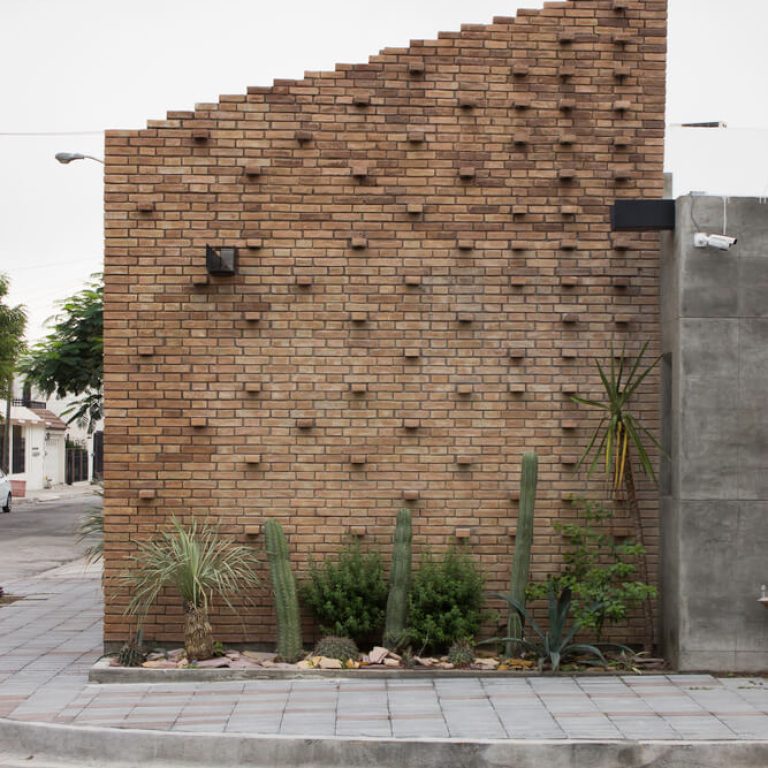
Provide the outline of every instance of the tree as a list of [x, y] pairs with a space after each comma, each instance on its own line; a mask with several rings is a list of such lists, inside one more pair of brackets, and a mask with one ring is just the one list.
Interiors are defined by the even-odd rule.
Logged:
[[103, 415], [103, 283], [99, 275], [85, 288], [63, 302], [61, 311], [54, 319], [53, 331], [44, 340], [35, 345], [21, 364], [21, 370], [27, 382], [34, 385], [48, 396], [54, 393], [61, 398], [73, 395], [79, 398], [61, 414], [68, 417], [67, 423], [76, 421], [92, 431]]
[[10, 470], [11, 442], [11, 405], [13, 394], [13, 378], [19, 358], [25, 349], [24, 334], [26, 326], [26, 312], [23, 306], [11, 307], [5, 304], [4, 300], [8, 293], [10, 284], [7, 276], [0, 273], [0, 390], [4, 393], [6, 401], [6, 411], [3, 423], [3, 436], [0, 454], [2, 468], [7, 474]]
[[[648, 346], [647, 341], [635, 359], [626, 357], [623, 350], [616, 363], [612, 354], [610, 368], [607, 373], [598, 361], [596, 365], [603, 389], [603, 399], [599, 401], [573, 396], [573, 400], [578, 403], [602, 411], [601, 420], [579, 462], [579, 466], [591, 458], [588, 470], [590, 475], [603, 460], [606, 475], [615, 493], [623, 487], [626, 494], [626, 503], [632, 515], [638, 544], [647, 552], [646, 541], [636, 488], [633, 466], [633, 458], [636, 453], [642, 471], [652, 482], [657, 483], [647, 444], [662, 450], [658, 440], [630, 411], [633, 397], [642, 383], [659, 362], [660, 356], [641, 368], [643, 358]], [[654, 638], [651, 604], [649, 598], [643, 602], [647, 635], [646, 645], [652, 647]], [[639, 563], [641, 580], [648, 584], [648, 575], [646, 559], [642, 558]]]

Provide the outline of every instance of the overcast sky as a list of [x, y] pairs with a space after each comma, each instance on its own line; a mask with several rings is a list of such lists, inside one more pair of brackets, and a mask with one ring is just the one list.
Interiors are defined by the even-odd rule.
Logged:
[[[77, 291], [102, 264], [102, 166], [91, 161], [62, 166], [52, 159], [56, 151], [76, 151], [102, 156], [104, 128], [142, 128], [147, 119], [163, 118], [169, 109], [192, 109], [195, 103], [215, 101], [219, 94], [242, 93], [248, 85], [267, 85], [275, 78], [300, 78], [305, 70], [332, 69], [336, 62], [362, 62], [383, 47], [406, 45], [410, 39], [433, 38], [438, 30], [457, 30], [462, 22], [489, 22], [494, 15], [512, 15], [518, 7], [541, 7], [542, 2], [491, 0], [389, 0], [384, 3], [347, 0], [283, 0], [5, 0], [0, 0], [0, 149], [3, 158], [0, 175], [0, 267], [12, 280], [11, 302], [28, 306], [30, 339], [43, 335], [43, 321], [55, 312], [55, 302]], [[667, 170], [675, 174], [675, 194], [695, 190], [751, 196], [768, 195], [768, 72], [764, 38], [768, 25], [768, 0], [670, 0]], [[726, 130], [675, 129], [674, 123], [722, 119], [730, 125]]]

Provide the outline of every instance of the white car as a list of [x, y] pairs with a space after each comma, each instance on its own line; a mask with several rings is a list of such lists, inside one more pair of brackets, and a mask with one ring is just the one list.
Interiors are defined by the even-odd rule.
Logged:
[[12, 496], [10, 480], [8, 478], [1, 470], [0, 473], [0, 505], [3, 513], [10, 513], [12, 506]]

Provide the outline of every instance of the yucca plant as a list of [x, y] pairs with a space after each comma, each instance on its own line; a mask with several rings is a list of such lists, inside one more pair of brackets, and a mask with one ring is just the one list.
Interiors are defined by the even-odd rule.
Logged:
[[[641, 368], [643, 357], [649, 345], [646, 341], [636, 359], [628, 358], [623, 350], [617, 361], [612, 353], [610, 368], [607, 372], [596, 360], [597, 367], [604, 393], [604, 400], [593, 400], [577, 396], [572, 397], [574, 402], [600, 410], [603, 415], [579, 461], [579, 468], [589, 461], [588, 476], [602, 463], [614, 494], [624, 486], [627, 506], [630, 511], [635, 528], [637, 541], [643, 549], [647, 549], [637, 495], [633, 466], [633, 452], [637, 455], [643, 473], [656, 485], [657, 479], [647, 447], [648, 441], [662, 452], [661, 446], [653, 434], [640, 423], [638, 416], [630, 411], [631, 401], [643, 382], [658, 364], [660, 356]], [[650, 598], [644, 602], [644, 616], [648, 634], [646, 641], [649, 650], [653, 643], [653, 622]], [[641, 581], [648, 583], [647, 564], [644, 557], [639, 562]]]
[[193, 522], [187, 527], [174, 517], [170, 531], [162, 532], [157, 539], [138, 544], [138, 553], [131, 557], [132, 567], [122, 581], [133, 590], [133, 596], [125, 612], [138, 616], [140, 623], [165, 586], [175, 589], [181, 597], [185, 613], [185, 648], [188, 660], [203, 660], [213, 656], [213, 638], [208, 616], [210, 605], [215, 597], [220, 597], [231, 611], [235, 612], [229, 598], [236, 593], [258, 586], [259, 580], [255, 570], [258, 564], [257, 556], [252, 550], [221, 537], [216, 527]]

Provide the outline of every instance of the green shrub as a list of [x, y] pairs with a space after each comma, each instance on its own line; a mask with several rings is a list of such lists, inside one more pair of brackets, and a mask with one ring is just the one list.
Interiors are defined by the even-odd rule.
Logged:
[[564, 568], [559, 574], [550, 577], [547, 582], [531, 585], [527, 595], [533, 599], [544, 598], [551, 591], [558, 593], [569, 587], [573, 594], [572, 613], [581, 630], [590, 631], [597, 642], [601, 642], [604, 626], [608, 623], [620, 623], [626, 620], [632, 608], [655, 596], [657, 589], [636, 577], [640, 562], [645, 555], [645, 549], [637, 543], [617, 540], [608, 529], [612, 512], [598, 504], [579, 498], [574, 502], [581, 513], [582, 521], [567, 524], [557, 523], [553, 526], [564, 538]]
[[409, 635], [416, 648], [432, 652], [444, 652], [456, 641], [473, 636], [477, 633], [484, 616], [482, 609], [484, 580], [477, 566], [469, 556], [452, 548], [439, 560], [428, 554], [422, 560], [418, 571], [414, 574], [409, 600]]
[[350, 638], [345, 637], [325, 636], [314, 646], [313, 655], [339, 660], [340, 662], [345, 663], [349, 660], [357, 660], [359, 656], [359, 651], [354, 641]]
[[319, 566], [313, 562], [310, 566], [309, 580], [301, 586], [300, 594], [305, 604], [317, 621], [323, 634], [352, 638], [358, 646], [365, 647], [380, 638], [383, 628], [388, 590], [381, 558], [377, 553], [363, 553], [358, 542], [343, 549], [338, 558], [326, 557]]

